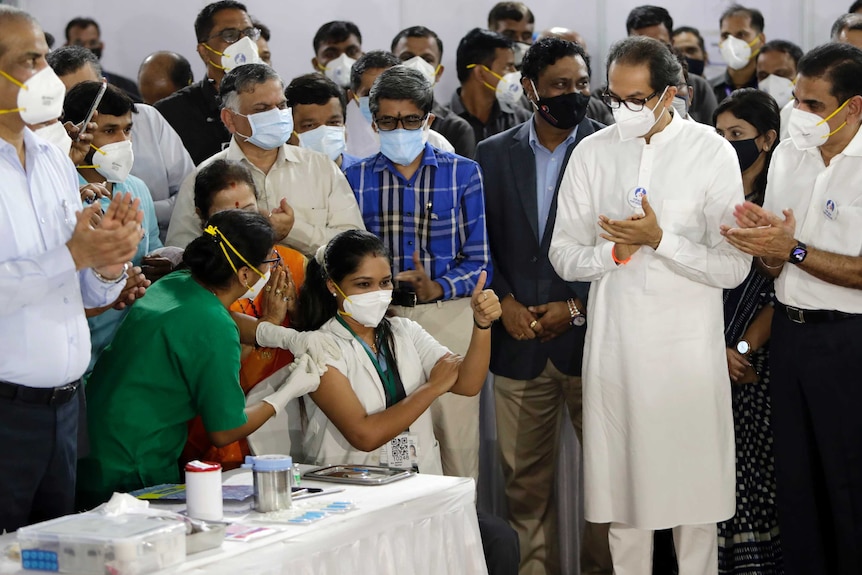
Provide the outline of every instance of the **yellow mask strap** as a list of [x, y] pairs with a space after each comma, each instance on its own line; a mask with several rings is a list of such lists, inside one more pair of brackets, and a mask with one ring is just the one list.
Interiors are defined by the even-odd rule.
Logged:
[[[76, 168], [86, 168], [95, 169], [100, 167], [100, 164], [94, 164], [92, 165], [77, 165]], [[97, 152], [103, 155], [107, 154], [101, 149], [90, 143], [90, 147]]]
[[849, 103], [850, 99], [848, 99], [832, 113], [828, 116], [822, 120], [816, 125], [819, 125], [826, 122], [831, 119], [845, 107]]
[[[201, 45], [210, 51], [220, 56], [224, 56], [224, 53], [216, 50], [209, 46], [205, 43], [201, 43]], [[214, 62], [210, 59], [207, 59], [209, 63], [218, 69], [227, 70], [227, 68], [221, 65]]]
[[[0, 70], [0, 76], [4, 77], [16, 85], [25, 90], [29, 89], [26, 85], [22, 83], [4, 71]], [[12, 109], [0, 110], [0, 114], [16, 113], [26, 110], [23, 108], [16, 108]]]
[[[333, 281], [333, 286], [334, 284], [335, 288], [342, 296], [345, 300], [349, 300], [349, 298], [341, 289], [336, 282]], [[338, 315], [348, 316], [352, 315], [348, 313], [341, 310], [337, 310]]]
[[242, 255], [230, 242], [226, 237], [216, 226], [208, 225], [203, 231], [217, 240], [229, 264], [234, 272], [238, 274], [238, 270], [232, 260], [225, 247], [225, 244], [234, 252], [245, 265], [251, 269], [261, 277], [265, 279], [266, 276], [254, 266], [247, 261]]
[[[503, 77], [489, 69], [487, 66], [479, 64], [471, 64], [467, 66], [467, 69], [471, 69], [480, 66], [490, 73], [495, 77], [502, 81]], [[496, 87], [493, 86], [483, 81], [483, 84], [492, 91], [496, 92]]]

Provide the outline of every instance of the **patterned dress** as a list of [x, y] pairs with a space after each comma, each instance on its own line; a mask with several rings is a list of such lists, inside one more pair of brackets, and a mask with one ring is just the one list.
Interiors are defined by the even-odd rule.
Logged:
[[[784, 573], [782, 560], [775, 495], [776, 491], [774, 471], [769, 393], [768, 344], [751, 354], [750, 360], [759, 377], [756, 383], [732, 385], [732, 399], [734, 418], [736, 450], [736, 493], [737, 511], [734, 517], [718, 525], [719, 556], [719, 570], [722, 574], [745, 575], [780, 575]], [[724, 295], [726, 328], [725, 335], [727, 347], [734, 347], [764, 306], [771, 305], [774, 298], [773, 282], [759, 273], [753, 268], [744, 283], [732, 290], [726, 290]]]

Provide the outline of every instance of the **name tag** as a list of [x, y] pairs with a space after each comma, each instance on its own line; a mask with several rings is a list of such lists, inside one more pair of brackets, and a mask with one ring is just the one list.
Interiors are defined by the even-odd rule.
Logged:
[[826, 218], [833, 221], [838, 219], [838, 205], [831, 199], [826, 201], [823, 213]]
[[382, 446], [380, 448], [380, 465], [388, 467], [407, 469], [412, 469], [419, 472], [418, 460], [420, 447], [417, 435], [407, 432], [403, 432]]
[[635, 187], [628, 195], [627, 202], [634, 210], [635, 214], [642, 216], [645, 215], [642, 206], [643, 197], [647, 195], [647, 190], [642, 187]]

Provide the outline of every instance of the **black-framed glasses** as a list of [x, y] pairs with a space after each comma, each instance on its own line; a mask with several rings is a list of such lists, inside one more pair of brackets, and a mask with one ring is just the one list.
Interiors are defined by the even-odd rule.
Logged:
[[271, 258], [263, 260], [261, 264], [273, 264], [277, 267], [282, 265], [282, 259], [279, 253], [276, 249], [273, 249]]
[[647, 102], [659, 94], [657, 90], [645, 98], [629, 98], [624, 100], [607, 90], [602, 93], [602, 100], [611, 110], [619, 109], [622, 104], [629, 110], [633, 112], [638, 112], [642, 111]]
[[214, 34], [207, 39], [210, 40], [217, 37], [229, 44], [235, 43], [243, 37], [247, 37], [254, 41], [258, 39], [260, 35], [260, 30], [254, 27], [250, 27], [245, 29], [229, 28], [223, 30], [216, 34]]
[[410, 131], [417, 130], [423, 127], [424, 123], [428, 116], [427, 114], [421, 116], [419, 115], [397, 116], [399, 117], [386, 116], [375, 118], [375, 122], [379, 130], [384, 131], [390, 131], [396, 129], [400, 123], [403, 128]]

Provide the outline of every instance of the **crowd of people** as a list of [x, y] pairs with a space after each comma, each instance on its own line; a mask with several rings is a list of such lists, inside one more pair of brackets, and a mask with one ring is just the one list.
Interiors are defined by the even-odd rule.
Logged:
[[722, 75], [704, 78], [708, 57], [702, 34], [657, 6], [638, 6], [626, 18], [627, 37], [609, 47], [605, 86], [594, 89], [592, 61], [580, 33], [560, 26], [536, 33], [534, 14], [521, 2], [500, 2], [489, 12], [487, 27], [469, 30], [456, 47], [457, 91], [441, 103], [433, 89], [442, 74], [443, 43], [434, 31], [417, 25], [396, 33], [388, 50], [363, 50], [361, 30], [349, 21], [326, 22], [313, 38], [313, 71], [286, 80], [270, 64], [270, 30], [236, 0], [220, 0], [203, 7], [193, 25], [206, 76], [195, 83], [188, 60], [170, 51], [146, 56], [136, 81], [102, 70], [99, 23], [89, 17], [70, 20], [59, 48], [27, 11], [0, 5], [0, 173], [7, 191], [0, 197], [0, 436], [8, 451], [0, 466], [0, 532], [97, 506], [115, 493], [181, 480], [182, 465], [197, 458], [236, 468], [250, 452], [248, 438], [273, 419], [289, 417], [301, 439], [284, 436], [284, 449], [308, 464], [378, 464], [430, 473], [479, 478], [479, 394], [491, 372], [507, 519], [478, 514], [489, 572], [541, 575], [562, 573], [555, 481], [562, 419], [570, 417], [584, 452], [585, 525], [581, 550], [581, 574], [857, 574], [862, 572], [862, 399], [852, 347], [862, 333], [862, 134], [862, 1], [834, 22], [830, 42], [805, 52], [790, 41], [766, 38], [764, 17], [757, 8], [732, 5], [720, 16]]

